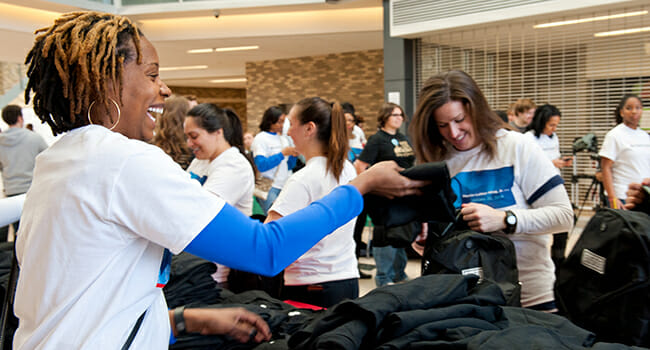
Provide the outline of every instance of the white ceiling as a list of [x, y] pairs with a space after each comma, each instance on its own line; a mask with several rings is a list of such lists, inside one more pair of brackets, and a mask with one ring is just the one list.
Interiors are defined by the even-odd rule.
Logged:
[[[194, 65], [208, 65], [206, 70], [170, 71], [160, 72], [167, 85], [199, 87], [245, 87], [245, 83], [209, 83], [211, 79], [245, 78], [245, 63], [251, 62], [364, 50], [379, 49], [383, 48], [383, 12], [381, 0], [339, 1], [335, 4], [326, 4], [324, 0], [288, 0], [262, 1], [250, 0], [228, 1], [221, 0], [182, 4], [115, 8], [105, 5], [90, 3], [86, 1], [0, 0], [0, 61], [21, 63], [34, 42], [33, 30], [48, 26], [62, 13], [78, 10], [97, 9], [121, 13], [138, 22], [141, 28], [157, 49], [162, 67]], [[202, 54], [187, 54], [188, 49], [241, 46], [258, 45], [258, 50]], [[242, 5], [250, 6], [256, 4], [284, 3], [289, 5], [238, 8]], [[219, 18], [215, 18], [214, 11], [217, 5], [221, 6]]]

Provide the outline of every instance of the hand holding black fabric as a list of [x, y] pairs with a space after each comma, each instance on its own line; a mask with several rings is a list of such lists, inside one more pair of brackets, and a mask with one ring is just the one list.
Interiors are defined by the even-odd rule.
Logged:
[[411, 179], [431, 181], [431, 183], [421, 188], [423, 194], [417, 196], [413, 195], [392, 199], [374, 195], [364, 195], [364, 204], [373, 222], [377, 226], [393, 227], [405, 225], [414, 221], [423, 222], [431, 221], [446, 222], [453, 222], [455, 214], [453, 204], [456, 198], [451, 188], [450, 176], [445, 162], [435, 162], [417, 165], [402, 171], [401, 174]]

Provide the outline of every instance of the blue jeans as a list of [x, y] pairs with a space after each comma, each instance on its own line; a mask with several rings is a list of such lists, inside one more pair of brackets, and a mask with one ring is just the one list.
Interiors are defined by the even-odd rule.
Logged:
[[265, 216], [268, 216], [268, 211], [274, 202], [277, 198], [281, 190], [281, 189], [273, 187], [271, 187], [268, 192], [268, 195], [266, 200], [262, 200], [258, 198], [257, 199], [260, 206], [263, 211]]
[[399, 282], [408, 279], [408, 277], [405, 272], [405, 268], [407, 264], [408, 259], [404, 248], [395, 248], [391, 246], [386, 246], [384, 247], [373, 247], [373, 254], [376, 265], [376, 273], [375, 282], [378, 287], [385, 285], [392, 282]]

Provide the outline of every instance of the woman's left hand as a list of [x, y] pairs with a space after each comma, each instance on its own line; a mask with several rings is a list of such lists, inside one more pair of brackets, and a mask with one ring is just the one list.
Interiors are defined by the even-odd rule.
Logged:
[[221, 335], [226, 335], [240, 342], [244, 343], [252, 340], [256, 342], [267, 341], [271, 338], [271, 333], [268, 324], [258, 315], [242, 308], [195, 308], [190, 309], [185, 309], [184, 312], [188, 332], [206, 335], [212, 334]]
[[461, 205], [461, 212], [463, 220], [467, 223], [470, 229], [479, 232], [488, 233], [504, 229], [505, 227], [505, 212], [500, 210], [495, 209], [487, 205], [476, 203], [467, 203]]

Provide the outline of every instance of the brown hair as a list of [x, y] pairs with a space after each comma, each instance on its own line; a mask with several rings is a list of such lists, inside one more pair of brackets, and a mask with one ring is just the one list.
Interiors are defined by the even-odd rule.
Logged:
[[380, 108], [378, 112], [377, 119], [378, 124], [381, 129], [385, 126], [386, 121], [390, 118], [393, 111], [396, 108], [400, 109], [401, 112], [403, 116], [403, 120], [406, 121], [406, 115], [402, 107], [394, 103], [384, 103]]
[[297, 119], [303, 124], [310, 122], [314, 122], [317, 127], [317, 139], [326, 145], [325, 150], [327, 161], [326, 169], [332, 173], [338, 182], [346, 160], [349, 147], [345, 117], [340, 104], [336, 102], [332, 105], [319, 97], [302, 99], [295, 106]]
[[520, 114], [526, 113], [529, 110], [536, 107], [535, 103], [530, 99], [526, 98], [522, 98], [518, 100], [513, 104], [512, 108], [515, 115]]
[[151, 143], [159, 147], [184, 169], [188, 167], [193, 157], [192, 153], [187, 144], [183, 130], [183, 123], [189, 109], [189, 102], [185, 97], [174, 95], [166, 99], [164, 105], [164, 111], [162, 115], [156, 119], [156, 129]]
[[[85, 114], [92, 99], [108, 108], [107, 99], [107, 87], [111, 81], [121, 103], [123, 64], [134, 60], [141, 64], [140, 32], [128, 18], [107, 13], [91, 12], [74, 12], [65, 14], [55, 20], [52, 26], [37, 30], [34, 46], [28, 54], [25, 63], [28, 67], [27, 75], [29, 79], [25, 93], [25, 101], [30, 102], [30, 90], [34, 92], [33, 102], [35, 114], [44, 122], [48, 123], [54, 135], [89, 124]], [[133, 47], [128, 44], [133, 43]]]
[[413, 142], [416, 155], [419, 162], [430, 162], [444, 160], [447, 154], [447, 147], [446, 142], [440, 133], [434, 115], [436, 110], [451, 101], [458, 101], [462, 103], [473, 125], [476, 134], [490, 157], [494, 157], [496, 153], [496, 131], [506, 125], [490, 108], [482, 92], [474, 80], [465, 72], [458, 70], [453, 70], [428, 78], [419, 94], [419, 101], [409, 129]]

